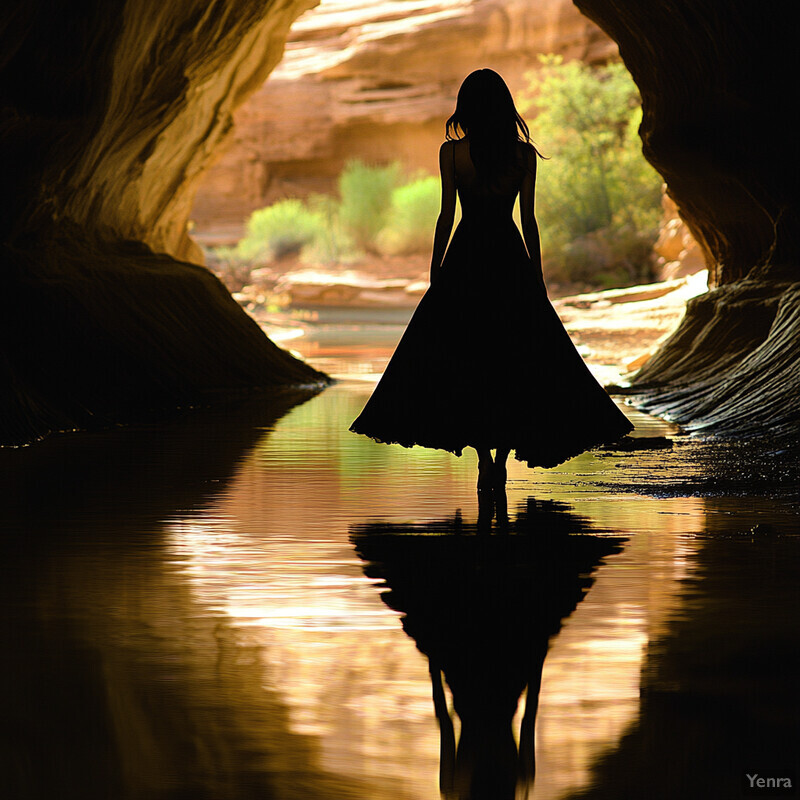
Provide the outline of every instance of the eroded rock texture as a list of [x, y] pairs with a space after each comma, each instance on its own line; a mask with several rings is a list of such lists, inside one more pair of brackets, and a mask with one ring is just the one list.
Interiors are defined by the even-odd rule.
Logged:
[[233, 141], [200, 182], [192, 215], [198, 237], [208, 242], [230, 244], [242, 236], [244, 221], [252, 211], [283, 197], [336, 191], [336, 179], [348, 159], [357, 158], [382, 163], [399, 158], [409, 169], [438, 174], [438, 149], [462, 79], [472, 70], [486, 65], [502, 73], [515, 95], [529, 84], [526, 73], [539, 67], [538, 55], [549, 52], [595, 64], [619, 58], [615, 43], [567, 0], [425, 0], [412, 3], [396, 0], [365, 3], [361, 0], [323, 0], [292, 26], [284, 57], [267, 82], [236, 111]]
[[[117, 421], [148, 410], [208, 400], [238, 389], [319, 380], [324, 377], [272, 345], [211, 276], [188, 262], [196, 251], [185, 231], [193, 190], [212, 153], [230, 132], [232, 110], [263, 81], [280, 58], [288, 26], [314, 0], [91, 0], [76, 6], [30, 0], [5, 4], [0, 12], [0, 225], [2, 262], [0, 444], [27, 442], [56, 429]], [[717, 290], [691, 304], [683, 326], [638, 378], [651, 406], [706, 431], [797, 431], [800, 364], [797, 273], [797, 146], [791, 85], [796, 66], [793, 4], [758, 4], [741, 0], [578, 0], [575, 4], [614, 38], [644, 97], [644, 151], [665, 178], [671, 196], [706, 255]], [[538, 13], [534, 2], [518, 16], [523, 21]]]
[[6, 5], [0, 15], [0, 156], [3, 176], [0, 211], [4, 297], [2, 304], [0, 444], [25, 443], [55, 430], [119, 421], [162, 408], [211, 401], [236, 390], [320, 381], [324, 377], [272, 344], [209, 272], [188, 262], [197, 250], [187, 235], [186, 222], [194, 186], [210, 155], [230, 131], [232, 109], [260, 85], [280, 58], [288, 26], [313, 0], [175, 0], [94, 0], [76, 7], [28, 0]]
[[637, 376], [636, 388], [642, 390], [646, 408], [669, 415], [692, 430], [729, 434], [785, 433], [796, 438], [800, 429], [800, 293], [798, 261], [798, 158], [795, 101], [785, 92], [796, 76], [797, 62], [792, 4], [781, 2], [765, 5], [739, 0], [575, 0], [575, 4], [618, 42], [620, 54], [639, 87], [643, 102], [642, 138], [645, 154], [667, 181], [668, 192], [703, 250], [710, 270], [711, 293], [690, 302], [685, 319], [675, 334]]

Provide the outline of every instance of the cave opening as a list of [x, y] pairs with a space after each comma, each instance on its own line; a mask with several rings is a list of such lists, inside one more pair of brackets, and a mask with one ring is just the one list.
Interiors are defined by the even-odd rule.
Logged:
[[[271, 344], [207, 271], [193, 265], [200, 257], [188, 224], [198, 186], [217, 149], [233, 136], [233, 113], [279, 63], [290, 25], [310, 4], [290, 3], [278, 10], [243, 0], [154, 11], [142, 0], [111, 10], [92, 5], [74, 37], [63, 37], [64, 21], [30, 7], [3, 21], [4, 190], [4, 259], [11, 282], [4, 311], [4, 367], [7, 372], [3, 443], [16, 444], [37, 440], [51, 431], [84, 427], [260, 387], [325, 383], [326, 377]], [[769, 13], [710, 2], [689, 9], [677, 0], [665, 0], [647, 11], [582, 1], [560, 5], [551, 17], [496, 4], [463, 21], [440, 58], [439, 79], [452, 82], [440, 69], [473, 62], [476, 50], [459, 45], [477, 32], [514, 61], [532, 29], [560, 36], [564, 50], [577, 46], [590, 61], [592, 49], [615, 45], [641, 92], [644, 114], [641, 132], [645, 155], [664, 178], [668, 193], [707, 262], [713, 291], [691, 302], [682, 326], [637, 375], [633, 388], [644, 407], [667, 414], [691, 430], [729, 434], [791, 431], [797, 426], [797, 291], [794, 249], [796, 211], [791, 128], [776, 76], [791, 69], [781, 10]], [[366, 92], [371, 114], [397, 94], [414, 109], [431, 97], [385, 76]], [[349, 84], [342, 64], [332, 67], [329, 84], [342, 86], [342, 103], [355, 104], [363, 85]], [[415, 23], [420, 50], [435, 51], [439, 28]], [[46, 312], [34, 321], [15, 299], [35, 295]], [[754, 139], [754, 131], [768, 122], [770, 145]], [[22, 97], [19, 88], [23, 73], [37, 90]], [[433, 16], [449, 18], [458, 4], [444, 4]], [[352, 140], [368, 146], [363, 119]], [[380, 59], [391, 65], [391, 46], [380, 43]], [[586, 17], [600, 26], [585, 37]], [[257, 176], [261, 168], [258, 156], [248, 163]], [[408, 142], [417, 134], [398, 126]], [[273, 118], [288, 120], [279, 105]], [[433, 124], [426, 135], [441, 139]]]
[[[430, 798], [441, 784], [448, 697], [439, 673], [463, 674], [478, 705], [527, 679], [519, 727], [536, 704], [536, 793], [546, 797], [642, 797], [735, 796], [744, 774], [795, 765], [797, 749], [797, 501], [800, 293], [796, 269], [796, 142], [783, 76], [795, 69], [795, 8], [721, 0], [576, 0], [616, 44], [644, 99], [643, 146], [708, 259], [713, 289], [691, 300], [684, 322], [639, 371], [632, 390], [637, 403], [708, 437], [673, 437], [672, 424], [631, 410], [656, 447], [585, 453], [563, 468], [536, 471], [510, 462], [505, 521], [502, 498], [487, 511], [475, 489], [474, 461], [434, 449], [385, 447], [346, 432], [370, 390], [368, 380], [334, 385], [330, 342], [298, 360], [300, 317], [271, 338], [203, 265], [189, 227], [197, 186], [234, 131], [233, 115], [279, 62], [289, 26], [313, 0], [122, 0], [81, 3], [80, 15], [31, 0], [0, 11], [3, 169], [0, 448], [2, 572], [6, 741], [0, 768], [0, 795], [16, 797], [370, 798]], [[501, 44], [550, 19], [537, 3], [513, 3], [513, 13], [474, 26]], [[539, 693], [529, 657], [532, 631], [547, 659]], [[419, 94], [393, 79], [374, 88], [414, 103]], [[370, 145], [365, 123], [360, 122], [333, 143]], [[330, 160], [294, 157], [286, 173]], [[416, 129], [394, 122], [400, 140], [413, 142]], [[459, 2], [442, 3], [436, 14], [446, 19]]]
[[[381, 373], [427, 283], [432, 234], [439, 208], [438, 150], [460, 81], [476, 62], [496, 69], [504, 76], [528, 118], [535, 142], [553, 158], [540, 166], [539, 211], [549, 293], [572, 326], [573, 337], [604, 384], [621, 384], [624, 370], [640, 365], [679, 321], [686, 298], [704, 289], [702, 252], [662, 189], [661, 178], [643, 159], [637, 133], [640, 98], [612, 40], [568, 2], [553, 2], [549, 20], [525, 28], [519, 8], [454, 4], [449, 15], [430, 14], [439, 4], [420, 4], [400, 21], [392, 4], [364, 7], [328, 0], [301, 15], [289, 31], [285, 55], [264, 84], [235, 112], [232, 140], [198, 186], [191, 213], [191, 237], [202, 244], [207, 264], [271, 335], [336, 379]], [[626, 313], [637, 320], [620, 336], [621, 318]], [[571, 107], [593, 108], [585, 117], [574, 117]], [[592, 324], [576, 317], [590, 305]], [[597, 141], [608, 141], [602, 154], [595, 153]], [[369, 207], [358, 199], [364, 195], [375, 198]]]

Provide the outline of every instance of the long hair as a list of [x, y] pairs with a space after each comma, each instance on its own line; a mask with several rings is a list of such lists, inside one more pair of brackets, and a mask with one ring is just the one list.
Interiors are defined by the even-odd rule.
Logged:
[[446, 122], [446, 139], [451, 140], [465, 136], [469, 138], [471, 158], [479, 175], [485, 178], [504, 174], [516, 163], [517, 143], [521, 141], [531, 144], [537, 156], [544, 158], [532, 143], [528, 126], [516, 109], [511, 93], [502, 77], [496, 71], [486, 68], [474, 71], [465, 78], [458, 92], [455, 111]]

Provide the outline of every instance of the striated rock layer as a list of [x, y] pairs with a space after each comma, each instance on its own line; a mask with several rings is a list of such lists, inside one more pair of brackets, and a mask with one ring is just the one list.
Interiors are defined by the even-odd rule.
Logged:
[[325, 381], [325, 377], [273, 345], [207, 270], [185, 262], [200, 251], [188, 237], [186, 222], [194, 186], [213, 149], [230, 133], [232, 110], [261, 83], [280, 58], [289, 24], [313, 1], [201, 0], [119, 0], [82, 4], [80, 15], [71, 7], [30, 0], [0, 13], [0, 161], [3, 177], [0, 206], [0, 263], [4, 284], [1, 355], [0, 445], [26, 443], [56, 430], [117, 422], [178, 405], [211, 402], [228, 393], [251, 388]]
[[634, 387], [640, 407], [678, 422], [691, 432], [746, 437], [767, 435], [797, 440], [800, 424], [800, 282], [774, 284], [761, 280], [744, 280], [726, 285], [689, 301], [684, 319], [669, 341], [638, 373]]
[[704, 253], [714, 290], [690, 302], [680, 328], [636, 377], [633, 391], [641, 391], [644, 408], [668, 415], [691, 430], [729, 435], [781, 434], [800, 439], [800, 260], [798, 256], [798, 201], [796, 123], [791, 99], [787, 98], [785, 78], [797, 72], [793, 5], [783, 2], [766, 5], [728, 0], [575, 0], [575, 4], [618, 42], [620, 54], [639, 87], [643, 103], [642, 137], [645, 155], [666, 179], [669, 194]]
[[265, 84], [236, 111], [233, 141], [200, 183], [192, 213], [196, 236], [210, 243], [235, 241], [242, 233], [244, 220], [254, 210], [283, 197], [335, 191], [336, 179], [348, 158], [384, 163], [397, 158], [410, 168], [438, 174], [438, 148], [444, 136], [444, 122], [453, 111], [457, 90], [465, 75], [479, 67], [491, 67], [502, 73], [515, 95], [528, 86], [527, 72], [538, 68], [540, 53], [559, 53], [565, 57], [596, 64], [619, 58], [614, 42], [566, 0], [384, 0], [368, 3], [358, 0], [323, 0], [296, 22], [290, 33], [284, 58]]
[[[2, 309], [0, 444], [27, 442], [55, 429], [119, 421], [175, 405], [206, 402], [241, 389], [320, 381], [325, 377], [273, 346], [208, 273], [186, 262], [197, 253], [185, 226], [196, 185], [214, 150], [230, 135], [233, 111], [279, 61], [289, 24], [314, 0], [173, 0], [88, 0], [77, 14], [72, 6], [29, 0], [7, 4], [0, 13], [0, 168], [0, 263], [5, 289]], [[612, 36], [641, 90], [644, 107], [642, 135], [646, 155], [666, 179], [670, 196], [702, 249], [716, 289], [691, 303], [682, 327], [640, 374], [637, 385], [652, 407], [698, 429], [728, 433], [798, 433], [798, 227], [796, 130], [785, 78], [795, 72], [794, 11], [790, 3], [757, 4], [736, 0], [576, 0], [576, 5]], [[519, 2], [513, 13], [486, 16], [486, 32], [511, 46], [522, 24], [538, 22], [539, 4]], [[483, 65], [485, 52], [464, 38], [449, 49], [434, 51], [436, 64]], [[379, 109], [391, 87], [371, 84], [350, 83], [353, 106]], [[373, 56], [387, 65], [381, 75], [394, 75], [397, 40], [388, 35], [375, 44]]]

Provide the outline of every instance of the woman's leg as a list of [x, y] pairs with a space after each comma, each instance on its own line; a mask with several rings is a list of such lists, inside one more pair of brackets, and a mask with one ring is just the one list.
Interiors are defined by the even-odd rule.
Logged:
[[491, 455], [491, 451], [487, 448], [475, 448], [478, 454], [479, 463], [478, 464], [478, 489], [485, 489], [492, 488], [493, 484], [494, 467], [494, 463]]
[[507, 475], [507, 471], [506, 462], [510, 452], [510, 448], [497, 448], [494, 463], [494, 484], [495, 488], [504, 488], [506, 483]]

